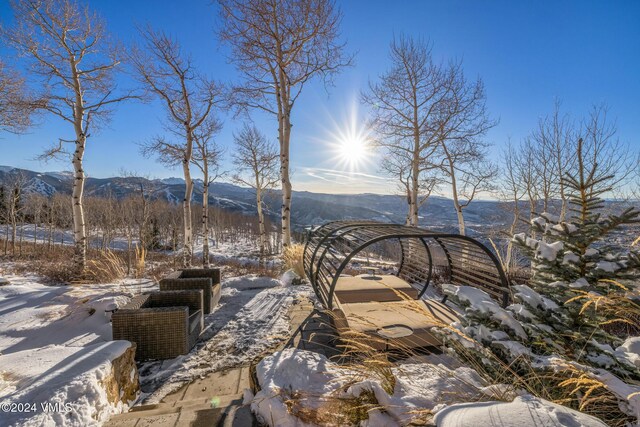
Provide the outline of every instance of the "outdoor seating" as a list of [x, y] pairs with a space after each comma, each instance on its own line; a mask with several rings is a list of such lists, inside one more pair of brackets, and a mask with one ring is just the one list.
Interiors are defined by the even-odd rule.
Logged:
[[417, 290], [413, 288], [410, 284], [398, 277], [393, 275], [361, 275], [357, 276], [343, 276], [339, 277], [336, 283], [335, 294], [339, 302], [344, 303], [354, 303], [372, 301], [382, 302], [387, 301], [399, 301], [403, 299], [416, 299], [418, 294]]
[[[403, 301], [355, 303], [347, 304], [340, 304], [333, 312], [334, 323], [339, 334], [344, 335], [353, 332], [358, 333], [361, 341], [365, 344], [377, 350], [398, 349], [410, 349], [414, 348], [439, 346], [441, 343], [436, 335], [432, 332], [432, 328], [446, 325], [459, 320], [457, 313], [449, 307], [438, 301], [432, 300], [405, 300]], [[389, 333], [389, 329], [395, 329], [394, 334]]]
[[203, 312], [203, 290], [181, 290], [177, 291], [157, 291], [135, 297], [126, 305], [115, 312], [112, 316], [113, 340], [127, 340], [136, 344], [136, 360], [165, 359], [174, 358], [180, 355], [187, 354], [195, 344], [204, 327]]
[[183, 269], [170, 274], [165, 278], [160, 280], [159, 286], [161, 291], [199, 289], [203, 291], [204, 304], [203, 309], [205, 314], [210, 314], [213, 309], [220, 300], [221, 283], [220, 268], [213, 268], [211, 269]]
[[[305, 271], [318, 298], [327, 311], [331, 313], [339, 336], [355, 332], [372, 347], [379, 350], [398, 348], [402, 349], [435, 346], [442, 344], [433, 331], [434, 327], [448, 325], [459, 320], [460, 313], [446, 305], [446, 296], [440, 300], [426, 298], [427, 287], [442, 283], [470, 286], [483, 290], [504, 307], [511, 301], [509, 283], [496, 257], [481, 243], [469, 237], [435, 232], [414, 227], [370, 221], [335, 221], [312, 230], [307, 238], [303, 259]], [[345, 275], [344, 271], [359, 270], [371, 264], [369, 260], [384, 260], [385, 269], [393, 257], [397, 257], [393, 274]]]

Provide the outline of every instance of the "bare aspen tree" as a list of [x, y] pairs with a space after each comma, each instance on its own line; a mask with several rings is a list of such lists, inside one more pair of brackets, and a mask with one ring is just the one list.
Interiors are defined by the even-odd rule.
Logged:
[[530, 164], [526, 166], [531, 168], [535, 178], [531, 183], [535, 188], [537, 200], [542, 205], [535, 207], [545, 212], [551, 212], [559, 209], [560, 218], [565, 218], [567, 206], [567, 197], [565, 193], [565, 183], [561, 178], [571, 167], [571, 163], [576, 160], [571, 154], [574, 150], [575, 141], [572, 140], [573, 129], [568, 116], [560, 114], [560, 103], [556, 101], [553, 113], [539, 119], [537, 127], [525, 139], [523, 150], [532, 151], [527, 154]]
[[507, 146], [502, 155], [502, 161], [504, 178], [503, 178], [499, 194], [501, 199], [512, 205], [513, 218], [510, 226], [508, 230], [507, 246], [504, 258], [504, 266], [507, 272], [511, 271], [513, 260], [513, 239], [510, 237], [516, 234], [518, 224], [521, 220], [520, 215], [520, 203], [525, 194], [518, 172], [516, 162], [516, 156], [518, 155], [510, 141]]
[[[537, 208], [540, 197], [538, 184], [539, 180], [539, 169], [535, 166], [538, 154], [535, 147], [530, 140], [525, 139], [520, 145], [514, 160], [515, 173], [519, 182], [525, 193], [529, 208], [529, 212], [528, 223], [536, 216]], [[534, 230], [531, 228], [531, 237], [534, 237]]]
[[568, 115], [562, 115], [560, 111], [561, 103], [556, 99], [552, 115], [545, 118], [539, 126], [546, 147], [545, 152], [539, 159], [545, 163], [548, 159], [552, 162], [553, 175], [558, 178], [555, 187], [553, 197], [560, 199], [561, 204], [559, 217], [562, 222], [567, 214], [568, 202], [568, 197], [566, 193], [565, 184], [563, 178], [567, 171], [571, 170], [576, 159], [574, 155], [576, 142], [574, 136], [574, 132], [573, 125]]
[[266, 252], [267, 240], [263, 207], [263, 196], [265, 192], [276, 187], [278, 180], [278, 154], [275, 146], [253, 125], [245, 124], [239, 133], [234, 134], [235, 150], [233, 156], [233, 162], [237, 169], [237, 173], [233, 175], [232, 179], [235, 183], [253, 188], [256, 194], [256, 202], [259, 225], [260, 249], [260, 257], [263, 261]]
[[18, 75], [18, 73], [9, 69], [0, 59], [0, 131], [19, 132], [26, 130], [31, 124], [31, 117], [33, 109], [31, 104], [32, 100], [27, 99], [27, 95], [24, 78]]
[[575, 161], [567, 169], [573, 174], [577, 174], [578, 168], [590, 171], [597, 169], [602, 176], [612, 176], [611, 180], [593, 186], [593, 192], [605, 186], [613, 188], [615, 194], [617, 189], [624, 188], [632, 179], [639, 157], [638, 152], [632, 152], [629, 146], [618, 139], [617, 134], [617, 124], [608, 117], [609, 110], [606, 105], [594, 105], [582, 121], [574, 136], [575, 143], [573, 147], [575, 153], [578, 139], [583, 138], [582, 149], [583, 153], [582, 164], [578, 164], [577, 158], [574, 154]]
[[486, 97], [482, 80], [478, 79], [472, 82], [468, 81], [464, 75], [461, 62], [450, 63], [446, 70], [445, 81], [448, 92], [442, 106], [439, 144], [442, 151], [443, 165], [442, 169], [451, 187], [451, 191], [458, 222], [460, 235], [466, 235], [463, 210], [480, 191], [492, 190], [493, 178], [497, 176], [497, 168], [487, 161], [486, 149], [488, 145], [482, 139], [488, 130], [498, 123], [489, 118], [486, 107]]
[[25, 208], [28, 212], [32, 220], [33, 224], [33, 241], [34, 253], [37, 249], [38, 237], [38, 226], [42, 223], [43, 219], [43, 211], [47, 201], [47, 197], [37, 193], [28, 193], [25, 198]]
[[375, 83], [370, 82], [368, 90], [361, 96], [363, 102], [370, 106], [372, 115], [372, 125], [376, 135], [376, 144], [384, 149], [389, 158], [383, 168], [399, 179], [402, 186], [406, 189], [409, 208], [408, 225], [418, 226], [419, 206], [424, 203], [433, 188], [432, 181], [423, 179], [425, 174], [437, 167], [438, 160], [434, 158], [441, 136], [440, 130], [443, 119], [444, 103], [450, 95], [451, 87], [447, 85], [445, 68], [433, 60], [431, 47], [427, 42], [404, 36], [393, 39], [390, 48], [391, 68]]
[[455, 211], [457, 216], [459, 233], [466, 236], [466, 226], [464, 216], [464, 209], [482, 192], [488, 192], [495, 189], [494, 180], [498, 174], [497, 166], [486, 160], [486, 154], [466, 144], [449, 144], [443, 143], [442, 148], [445, 160], [443, 168], [445, 179], [449, 184]]
[[25, 188], [27, 184], [27, 179], [21, 171], [16, 173], [13, 173], [8, 181], [7, 192], [7, 219], [11, 226], [11, 247], [12, 255], [16, 256], [16, 246], [18, 227], [23, 212], [25, 208], [24, 199]]
[[341, 15], [333, 0], [217, 0], [223, 25], [219, 37], [232, 48], [232, 57], [243, 79], [243, 84], [236, 91], [236, 102], [243, 108], [258, 109], [277, 116], [280, 154], [280, 175], [282, 191], [281, 220], [282, 244], [287, 247], [291, 242], [291, 206], [292, 188], [289, 173], [289, 157], [291, 138], [293, 108], [305, 85], [316, 76], [321, 76], [327, 82], [341, 67], [351, 64], [351, 57], [345, 56], [343, 43], [339, 43]]
[[[103, 21], [87, 7], [71, 0], [23, 0], [11, 2], [16, 22], [15, 27], [2, 30], [3, 38], [23, 55], [31, 60], [32, 66], [33, 84], [38, 77], [42, 90], [33, 98], [38, 100], [32, 106], [53, 114], [73, 127], [74, 134], [73, 138], [59, 138], [57, 143], [42, 156], [46, 158], [59, 154], [70, 154], [74, 172], [72, 196], [73, 227], [75, 250], [73, 262], [78, 273], [82, 272], [86, 265], [87, 238], [83, 202], [85, 180], [84, 157], [89, 137], [98, 123], [107, 119], [114, 105], [130, 97], [131, 93], [116, 95], [116, 85], [114, 81], [114, 73], [120, 65], [119, 49], [109, 44], [109, 38]], [[65, 149], [66, 144], [71, 144], [74, 152], [68, 153]]]
[[201, 222], [203, 243], [202, 255], [204, 268], [210, 268], [209, 227], [209, 190], [210, 186], [216, 179], [220, 178], [223, 174], [220, 170], [220, 166], [223, 154], [223, 149], [218, 146], [214, 138], [221, 130], [222, 126], [221, 122], [211, 115], [199, 129], [194, 132], [195, 149], [192, 162], [200, 171], [203, 175], [202, 208]]
[[431, 164], [426, 168], [420, 167], [420, 171], [425, 173], [419, 173], [418, 189], [418, 198], [415, 204], [412, 204], [412, 191], [413, 185], [411, 161], [407, 153], [401, 150], [394, 150], [393, 147], [387, 147], [387, 151], [381, 162], [380, 167], [383, 172], [397, 180], [397, 190], [401, 195], [406, 197], [408, 209], [405, 224], [417, 226], [419, 217], [413, 216], [418, 214], [419, 210], [442, 182], [437, 173], [437, 169]]
[[190, 167], [193, 159], [194, 147], [194, 134], [205, 122], [222, 100], [222, 89], [220, 85], [197, 72], [194, 68], [191, 58], [183, 53], [178, 42], [162, 32], [157, 32], [148, 27], [139, 31], [143, 44], [141, 48], [135, 46], [130, 57], [140, 81], [149, 92], [163, 103], [167, 113], [165, 128], [180, 141], [173, 142], [164, 137], [157, 137], [143, 147], [143, 152], [148, 155], [156, 154], [161, 162], [171, 165], [181, 164], [185, 181], [185, 192], [183, 202], [183, 267], [191, 266], [193, 250], [193, 233], [191, 204], [193, 196], [193, 183]]

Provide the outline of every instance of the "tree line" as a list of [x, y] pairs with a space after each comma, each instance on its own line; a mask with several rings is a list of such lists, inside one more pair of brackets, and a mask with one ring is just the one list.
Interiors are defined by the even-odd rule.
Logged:
[[[133, 257], [143, 249], [142, 256], [148, 251], [168, 251], [175, 252], [181, 249], [183, 239], [182, 208], [174, 203], [154, 197], [149, 186], [141, 184], [139, 190], [125, 197], [118, 197], [110, 193], [100, 196], [87, 196], [84, 201], [88, 226], [86, 231], [88, 247], [101, 250], [125, 250], [131, 267]], [[4, 255], [20, 256], [27, 246], [32, 246], [34, 251], [53, 251], [57, 245], [73, 244], [73, 236], [68, 234], [73, 222], [72, 206], [68, 202], [69, 195], [56, 193], [49, 197], [35, 192], [27, 191], [29, 181], [18, 172], [0, 186], [0, 234], [3, 238], [0, 249]], [[194, 242], [202, 247], [201, 264], [207, 266], [211, 257], [203, 249], [210, 240], [216, 245], [259, 240], [263, 234], [267, 236], [263, 243], [263, 253], [274, 253], [280, 245], [279, 235], [274, 233], [275, 225], [267, 216], [261, 224], [257, 217], [216, 207], [195, 204], [192, 215]], [[205, 215], [210, 219], [207, 227], [197, 220]]]

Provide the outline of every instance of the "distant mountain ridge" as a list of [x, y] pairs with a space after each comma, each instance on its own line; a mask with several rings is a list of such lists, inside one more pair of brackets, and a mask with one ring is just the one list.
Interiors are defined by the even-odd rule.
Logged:
[[[304, 191], [294, 191], [292, 202], [292, 219], [298, 228], [340, 219], [368, 219], [386, 222], [404, 223], [407, 209], [405, 197], [395, 195], [361, 194], [350, 195], [315, 193]], [[173, 203], [179, 203], [184, 197], [184, 180], [180, 178], [169, 178], [150, 180], [138, 177], [88, 178], [86, 179], [85, 196], [106, 196], [110, 194], [119, 199], [138, 192], [141, 182], [151, 193], [151, 197], [166, 200]], [[68, 172], [38, 172], [6, 166], [0, 166], [0, 185], [9, 185], [12, 180], [21, 174], [26, 182], [25, 191], [51, 196], [56, 193], [70, 194], [72, 186], [73, 174]], [[256, 208], [254, 190], [227, 183], [213, 183], [210, 187], [210, 205], [231, 211], [254, 215]], [[433, 195], [421, 209], [421, 226], [451, 232], [457, 231], [457, 219], [450, 199]], [[510, 212], [498, 201], [474, 201], [465, 211], [465, 217], [470, 233], [489, 224], [504, 224], [510, 221]], [[279, 191], [274, 191], [266, 199], [268, 214], [275, 219], [279, 217], [280, 204]], [[200, 179], [194, 182], [194, 202], [200, 203], [203, 183]]]

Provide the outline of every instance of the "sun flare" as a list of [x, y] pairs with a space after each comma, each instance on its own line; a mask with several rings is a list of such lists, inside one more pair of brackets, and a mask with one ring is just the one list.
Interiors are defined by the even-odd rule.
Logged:
[[354, 167], [366, 160], [370, 153], [369, 147], [367, 141], [356, 136], [355, 138], [346, 138], [338, 142], [337, 148], [338, 154], [342, 162], [343, 162], [350, 166]]
[[374, 154], [374, 150], [371, 142], [370, 133], [370, 129], [364, 124], [365, 120], [358, 115], [357, 107], [354, 106], [345, 116], [346, 120], [341, 123], [334, 121], [334, 126], [330, 131], [327, 139], [329, 149], [333, 154], [331, 160], [334, 166], [354, 172], [362, 168], [372, 161]]

